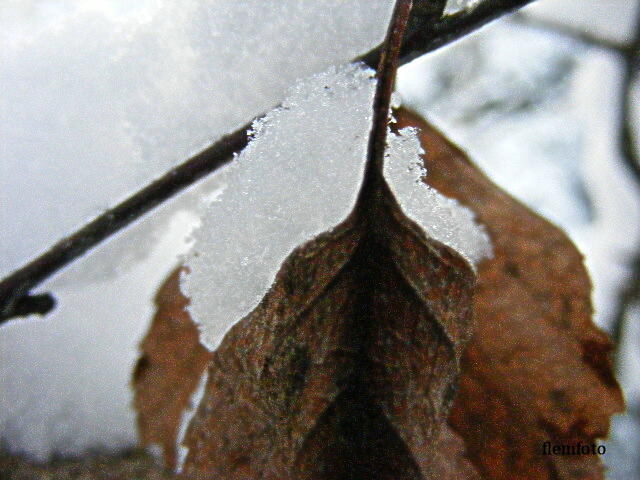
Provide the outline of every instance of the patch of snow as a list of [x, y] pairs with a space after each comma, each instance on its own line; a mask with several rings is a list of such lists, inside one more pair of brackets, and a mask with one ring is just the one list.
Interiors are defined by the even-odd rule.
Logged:
[[182, 276], [184, 291], [192, 300], [188, 307], [193, 317], [205, 329], [201, 341], [212, 350], [216, 348], [228, 329], [256, 306], [270, 286], [279, 267], [293, 249], [341, 222], [351, 211], [361, 182], [366, 154], [367, 134], [371, 124], [371, 107], [375, 84], [372, 71], [353, 66], [328, 71], [294, 87], [280, 107], [253, 125], [253, 139], [232, 164], [224, 168], [218, 177], [227, 187], [202, 215], [202, 227], [194, 232], [195, 246], [186, 260], [191, 272]]
[[388, 139], [388, 157], [385, 163], [384, 174], [404, 213], [420, 225], [428, 236], [449, 246], [463, 255], [474, 268], [479, 261], [492, 255], [491, 242], [484, 228], [476, 224], [474, 214], [467, 208], [462, 206], [455, 200], [443, 195], [423, 182], [427, 172], [420, 157], [424, 152], [420, 145], [415, 129], [406, 128], [399, 131], [399, 135], [389, 134]]
[[[0, 252], [0, 275], [5, 275], [145, 184], [223, 135], [282, 101], [286, 89], [297, 80], [349, 60], [377, 45], [384, 36], [393, 1], [321, 0], [310, 2], [283, 0], [277, 2], [221, 0], [215, 2], [150, 0], [135, 2], [98, 0], [14, 1], [0, 3], [0, 158]], [[139, 252], [144, 255], [146, 248], [140, 245]]]
[[[325, 72], [300, 83], [292, 89], [284, 104], [253, 125], [253, 139], [232, 164], [220, 173], [219, 178], [227, 187], [203, 214], [202, 227], [194, 232], [195, 244], [186, 261], [191, 271], [182, 276], [183, 290], [192, 300], [188, 308], [202, 329], [201, 342], [214, 351], [230, 327], [253, 310], [268, 290], [285, 258], [296, 248], [343, 221], [352, 210], [361, 185], [372, 118], [372, 103], [375, 86], [374, 71], [351, 65]], [[437, 194], [421, 183], [422, 170], [412, 167], [419, 162], [420, 147], [414, 131], [406, 129], [401, 136], [390, 135], [386, 176], [396, 196], [409, 215], [432, 237], [460, 250], [471, 261], [480, 259], [488, 250], [486, 234], [473, 222], [470, 212], [456, 203]]]

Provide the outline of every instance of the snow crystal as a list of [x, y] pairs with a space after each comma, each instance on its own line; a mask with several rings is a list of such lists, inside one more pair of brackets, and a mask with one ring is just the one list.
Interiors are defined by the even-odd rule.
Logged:
[[428, 236], [449, 246], [463, 255], [474, 267], [481, 259], [492, 256], [491, 244], [485, 229], [475, 223], [474, 214], [455, 200], [441, 194], [424, 183], [423, 178], [428, 174], [419, 156], [424, 152], [421, 147], [414, 128], [401, 129], [398, 135], [389, 135], [388, 140], [388, 157], [385, 163], [385, 177], [405, 214], [422, 226]]
[[[298, 1], [220, 0], [215, 2], [146, 0], [142, 2], [64, 0], [53, 2], [0, 2], [0, 125], [0, 231], [0, 275], [13, 270], [86, 222], [217, 138], [281, 102], [287, 87], [302, 78], [353, 58], [375, 46], [383, 39], [393, 1], [341, 0]], [[137, 249], [144, 254], [146, 247], [143, 242]]]
[[[361, 183], [372, 116], [372, 103], [375, 85], [372, 71], [353, 65], [330, 70], [298, 84], [281, 106], [253, 126], [253, 139], [237, 159], [220, 174], [219, 179], [228, 186], [203, 215], [202, 227], [195, 232], [195, 246], [187, 261], [192, 272], [181, 277], [185, 291], [192, 301], [189, 307], [194, 319], [203, 326], [202, 340], [211, 350], [215, 349], [229, 328], [255, 308], [270, 286], [283, 261], [295, 248], [337, 225], [351, 212]], [[385, 172], [401, 205], [407, 208], [407, 213], [433, 237], [461, 251], [473, 262], [487, 253], [487, 236], [474, 224], [470, 213], [458, 204], [419, 184], [422, 173], [417, 167], [410, 173], [407, 169], [420, 161], [420, 150], [415, 132], [406, 131], [399, 137], [389, 136], [389, 167]]]

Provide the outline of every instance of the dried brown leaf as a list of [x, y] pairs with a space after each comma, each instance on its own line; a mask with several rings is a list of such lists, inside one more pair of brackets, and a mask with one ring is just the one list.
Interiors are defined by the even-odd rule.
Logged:
[[185, 309], [188, 301], [178, 290], [179, 269], [174, 272], [158, 293], [158, 310], [143, 346], [143, 354], [134, 378], [140, 432], [145, 444], [162, 444], [166, 464], [173, 469], [176, 459], [176, 435], [182, 414], [208, 361], [212, 359], [205, 397], [186, 443], [190, 449], [184, 476], [198, 478], [353, 478], [376, 475], [380, 478], [473, 478], [470, 466], [463, 457], [460, 439], [446, 427], [445, 420], [453, 394], [460, 356], [468, 334], [474, 276], [468, 264], [448, 247], [426, 238], [422, 230], [404, 216], [385, 186], [382, 193], [366, 200], [371, 210], [358, 210], [336, 229], [297, 249], [286, 261], [269, 293], [255, 311], [232, 329], [211, 357], [198, 342], [197, 330]]
[[176, 440], [183, 413], [189, 406], [190, 399], [207, 364], [211, 355], [199, 342], [199, 332], [186, 309], [189, 300], [180, 292], [179, 279], [183, 268], [178, 268], [171, 274], [160, 288], [156, 298], [157, 310], [150, 328], [141, 345], [141, 354], [133, 375], [134, 403], [137, 413], [138, 430], [141, 443], [145, 446], [157, 445], [161, 447], [165, 466], [169, 469], [175, 469], [177, 457]]
[[339, 227], [298, 248], [285, 262], [273, 286], [260, 305], [229, 332], [213, 356], [205, 396], [187, 436], [188, 454], [184, 476], [196, 478], [242, 479], [253, 478], [276, 479], [375, 478], [412, 479], [430, 478], [435, 467], [432, 453], [453, 396], [459, 358], [468, 335], [474, 275], [466, 261], [447, 247], [426, 237], [420, 229], [403, 215], [386, 186], [368, 205], [377, 205], [363, 214], [358, 210]]
[[418, 479], [430, 477], [434, 464], [430, 450], [441, 438], [441, 432], [453, 395], [459, 360], [469, 332], [474, 273], [464, 259], [448, 247], [431, 239], [401, 212], [382, 175], [390, 102], [402, 39], [413, 1], [397, 0], [378, 69], [364, 181], [353, 213], [338, 227], [297, 248], [284, 263], [267, 295], [255, 310], [232, 328], [212, 357], [205, 395], [187, 435], [185, 477], [231, 479], [302, 479], [361, 478]]
[[470, 457], [485, 479], [603, 479], [600, 459], [595, 455], [543, 456], [543, 443], [548, 440], [554, 444], [591, 444], [608, 433], [610, 415], [623, 410], [622, 394], [612, 372], [609, 356], [612, 346], [607, 336], [591, 323], [591, 285], [580, 254], [563, 232], [516, 201], [491, 182], [449, 141], [421, 118], [402, 109], [398, 113], [398, 128], [415, 125], [421, 129], [420, 139], [426, 152], [427, 183], [472, 209], [487, 228], [494, 245], [495, 257], [481, 264], [478, 273], [478, 286], [474, 304], [475, 328], [474, 335], [465, 352], [459, 391], [450, 416], [450, 423], [465, 440]]
[[453, 396], [463, 346], [469, 336], [472, 291], [475, 276], [469, 264], [455, 251], [426, 237], [423, 231], [402, 213], [382, 175], [390, 102], [402, 39], [413, 1], [396, 1], [378, 71], [363, 186], [352, 214], [336, 228], [297, 248], [285, 261], [272, 286], [258, 307], [230, 330], [210, 360], [206, 390], [184, 444], [189, 449], [183, 475], [190, 478], [263, 479], [385, 478], [425, 479], [440, 466], [429, 450], [445, 439], [442, 430]]
[[[430, 126], [406, 111], [398, 112], [398, 126], [418, 125], [426, 152], [429, 184], [474, 209], [494, 240], [495, 257], [479, 266], [479, 291], [474, 306], [479, 328], [465, 353], [460, 391], [449, 420], [456, 433], [440, 426], [455, 381], [455, 363], [467, 335], [468, 315], [462, 296], [468, 299], [471, 274], [464, 271], [465, 263], [441, 245], [424, 238], [419, 229], [404, 217], [387, 191], [377, 197], [380, 210], [366, 221], [355, 214], [337, 229], [296, 250], [284, 264], [272, 290], [254, 312], [233, 328], [213, 358], [205, 400], [187, 440], [190, 450], [186, 476], [232, 478], [480, 478], [465, 458], [468, 454], [485, 479], [603, 478], [597, 456], [542, 456], [543, 441], [559, 444], [588, 443], [606, 434], [610, 415], [622, 408], [621, 395], [610, 369], [608, 338], [591, 323], [590, 284], [579, 254], [562, 232], [512, 199], [489, 181], [459, 151]], [[191, 384], [173, 412], [182, 412], [205, 362], [191, 374]], [[172, 344], [179, 358], [191, 350], [187, 341]], [[162, 386], [169, 391], [179, 384], [180, 374]], [[164, 430], [165, 439], [177, 428]], [[176, 296], [163, 297], [175, 302]]]

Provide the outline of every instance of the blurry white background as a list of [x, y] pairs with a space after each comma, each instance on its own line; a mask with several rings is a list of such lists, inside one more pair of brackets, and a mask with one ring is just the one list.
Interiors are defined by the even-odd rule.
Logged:
[[[208, 2], [85, 0], [6, 0], [0, 4], [0, 274], [4, 276], [66, 234], [220, 136], [278, 103], [295, 80], [348, 60], [380, 42], [391, 1], [282, 2], [281, 9], [257, 0], [245, 2], [217, 1], [215, 13]], [[638, 140], [640, 115], [638, 72], [626, 80], [627, 52], [637, 33], [638, 2], [625, 0], [540, 0], [513, 18], [500, 20], [455, 44], [403, 66], [397, 84], [404, 103], [427, 117], [458, 143], [498, 184], [565, 229], [584, 253], [593, 279], [597, 324], [619, 338], [617, 368], [630, 411], [616, 418], [605, 458], [611, 479], [625, 480], [640, 477], [640, 272], [640, 181], [638, 159], [625, 154], [620, 140], [625, 88], [629, 88], [630, 124]], [[151, 317], [155, 289], [189, 246], [189, 231], [199, 222], [197, 203], [215, 187], [205, 180], [160, 208], [44, 284], [41, 290], [54, 292], [59, 306], [45, 320], [35, 317], [0, 327], [0, 436], [6, 448], [44, 460], [54, 452], [71, 455], [90, 447], [120, 448], [136, 443], [129, 378], [140, 340]]]

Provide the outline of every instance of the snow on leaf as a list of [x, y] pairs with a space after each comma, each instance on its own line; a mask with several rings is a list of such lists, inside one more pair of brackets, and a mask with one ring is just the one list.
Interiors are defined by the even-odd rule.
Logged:
[[483, 258], [490, 257], [492, 253], [490, 240], [482, 226], [475, 223], [475, 217], [472, 211], [463, 207], [454, 199], [443, 195], [423, 181], [429, 174], [419, 156], [425, 153], [420, 144], [416, 130], [409, 128], [399, 130], [398, 135], [390, 135], [388, 139], [389, 144], [388, 159], [385, 163], [385, 177], [405, 214], [422, 226], [428, 236], [449, 246], [466, 258], [474, 268]]
[[[540, 454], [543, 442], [590, 444], [607, 433], [610, 415], [622, 409], [622, 399], [607, 356], [611, 346], [606, 336], [590, 323], [590, 286], [580, 255], [560, 231], [510, 198], [480, 174], [466, 157], [425, 122], [404, 110], [398, 111], [398, 128], [418, 126], [430, 183], [473, 209], [484, 222], [495, 244], [495, 257], [478, 264], [478, 291], [473, 305], [477, 328], [463, 355], [460, 389], [449, 416], [450, 427], [434, 428], [433, 378], [452, 378], [445, 358], [465, 342], [434, 350], [432, 340], [465, 337], [458, 314], [456, 322], [443, 321], [437, 310], [469, 291], [448, 295], [430, 290], [437, 282], [422, 282], [424, 275], [438, 277], [431, 261], [434, 250], [409, 240], [422, 231], [391, 204], [383, 203], [393, 214], [378, 212], [374, 234], [364, 233], [353, 215], [337, 228], [298, 248], [285, 262], [270, 292], [254, 312], [233, 327], [213, 356], [207, 390], [186, 441], [192, 447], [185, 472], [241, 479], [265, 472], [265, 478], [322, 478], [326, 471], [339, 478], [355, 471], [367, 478], [435, 478], [500, 479], [602, 478], [601, 462], [594, 456], [548, 458]], [[420, 299], [430, 301], [426, 316], [421, 315]]]
[[[298, 84], [279, 108], [271, 112], [253, 127], [254, 138], [233, 163], [222, 171], [219, 179], [228, 186], [203, 214], [202, 226], [194, 233], [195, 245], [186, 262], [191, 271], [183, 276], [184, 293], [191, 299], [190, 311], [203, 330], [202, 342], [213, 351], [230, 327], [253, 310], [268, 290], [284, 260], [295, 248], [339, 224], [352, 210], [362, 180], [368, 137], [372, 116], [371, 105], [375, 84], [372, 71], [352, 65], [330, 70]], [[448, 245], [474, 263], [490, 253], [489, 239], [467, 209], [421, 184], [422, 171], [415, 166], [419, 159], [420, 148], [414, 132], [409, 130], [389, 136], [385, 176], [405, 213], [422, 227], [428, 236]]]
[[[438, 442], [461, 444], [454, 433], [442, 430], [452, 395], [460, 356], [470, 328], [469, 310], [474, 282], [473, 266], [452, 248], [427, 235], [462, 206], [450, 202], [444, 207], [429, 194], [421, 206], [433, 210], [429, 225], [418, 224], [404, 214], [393, 193], [414, 207], [420, 202], [410, 201], [424, 172], [412, 168], [413, 179], [406, 186], [406, 174], [388, 170], [394, 192], [385, 182], [382, 170], [366, 176], [358, 196], [366, 150], [371, 115], [371, 72], [353, 66], [312, 78], [254, 129], [255, 139], [226, 172], [227, 189], [211, 207], [231, 209], [224, 215], [210, 215], [196, 234], [196, 247], [190, 258], [186, 286], [193, 292], [192, 305], [208, 300], [207, 308], [201, 308], [205, 339], [211, 345], [210, 322], [218, 322], [215, 302], [225, 295], [244, 294], [244, 277], [274, 275], [252, 259], [270, 257], [278, 269], [275, 280], [259, 303], [227, 332], [214, 329], [215, 343], [204, 397], [187, 435], [184, 475], [226, 478], [323, 478], [328, 469], [338, 476], [352, 474], [398, 478], [428, 478], [434, 471], [451, 470], [431, 453]], [[306, 185], [319, 190], [318, 217], [334, 215], [342, 221], [325, 224], [323, 230], [307, 241], [309, 218], [316, 210], [296, 208], [290, 197], [311, 201]], [[353, 139], [346, 144], [360, 167], [352, 177], [353, 184], [338, 184], [340, 176], [326, 177], [327, 164], [336, 156], [338, 169], [351, 167], [334, 147], [341, 138]], [[418, 160], [414, 131], [404, 131], [405, 139], [388, 161], [400, 161], [405, 170]], [[487, 237], [467, 212], [460, 231], [478, 241], [474, 248], [487, 249]], [[225, 280], [232, 276], [219, 265], [231, 256], [237, 269], [227, 290], [216, 291], [221, 282], [197, 277], [198, 270]], [[264, 240], [287, 253], [284, 258], [264, 253]], [[237, 221], [227, 224], [231, 233], [216, 223], [235, 211]], [[272, 240], [285, 227], [289, 228], [282, 246]], [[268, 213], [276, 208], [286, 217], [275, 223]], [[347, 102], [357, 96], [352, 90], [361, 90], [362, 105]], [[362, 134], [352, 128], [364, 116]], [[247, 238], [260, 247], [246, 252]], [[461, 458], [460, 468], [471, 469]], [[340, 195], [348, 200], [341, 206]]]
[[226, 478], [321, 479], [329, 471], [338, 478], [356, 474], [366, 478], [426, 478], [433, 467], [431, 448], [436, 443], [451, 399], [459, 357], [469, 333], [474, 274], [469, 263], [447, 246], [428, 238], [422, 229], [403, 214], [389, 189], [383, 188], [368, 204], [359, 204], [342, 224], [295, 249], [285, 260], [269, 292], [251, 313], [231, 328], [212, 357], [206, 393], [185, 439], [189, 450], [184, 469], [185, 476]]

